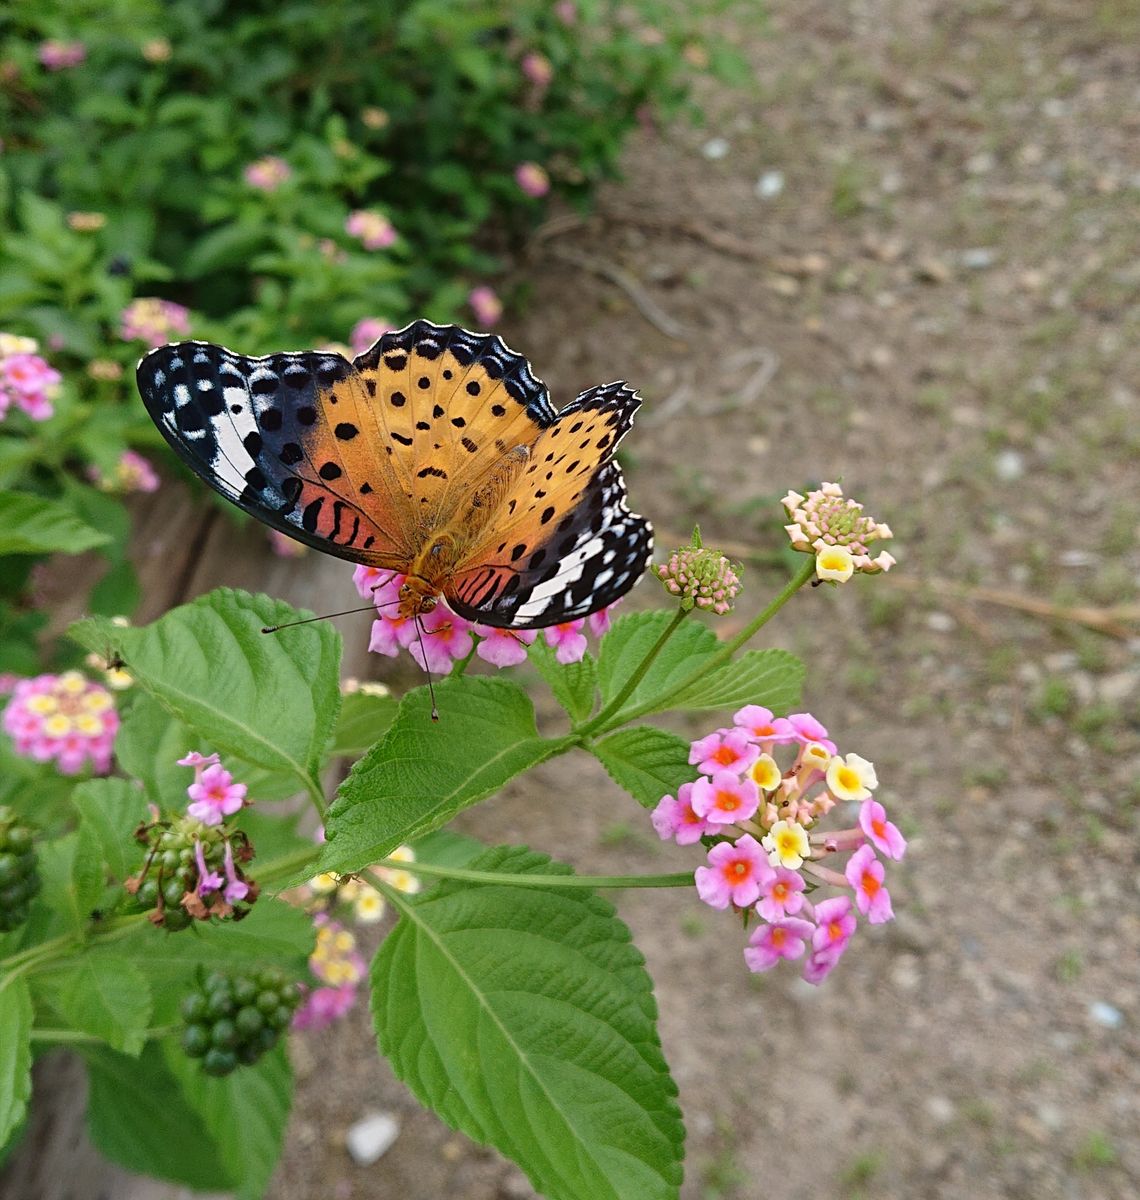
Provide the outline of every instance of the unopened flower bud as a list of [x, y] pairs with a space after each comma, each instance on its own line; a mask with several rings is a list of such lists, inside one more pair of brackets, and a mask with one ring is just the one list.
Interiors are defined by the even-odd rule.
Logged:
[[698, 529], [694, 529], [692, 544], [675, 550], [666, 563], [652, 569], [669, 593], [680, 598], [682, 607], [687, 611], [695, 607], [723, 616], [732, 610], [734, 601], [742, 586], [736, 568], [724, 555], [713, 549], [703, 547]]

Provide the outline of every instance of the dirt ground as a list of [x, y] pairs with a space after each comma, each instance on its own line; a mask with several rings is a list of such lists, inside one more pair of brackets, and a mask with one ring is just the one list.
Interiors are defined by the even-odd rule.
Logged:
[[[1133, 1197], [1140, 1193], [1140, 886], [1135, 837], [1140, 791], [1140, 640], [1136, 623], [1106, 632], [958, 595], [959, 586], [990, 588], [1060, 607], [1136, 605], [1140, 573], [1140, 238], [1140, 7], [1132, 0], [979, 0], [958, 4], [768, 0], [769, 22], [728, 28], [755, 69], [755, 89], [706, 88], [707, 126], [638, 139], [597, 220], [540, 242], [524, 274], [534, 287], [528, 316], [504, 329], [563, 402], [585, 385], [626, 377], [647, 399], [628, 447], [632, 499], [674, 542], [698, 519], [707, 538], [770, 551], [779, 544], [776, 500], [786, 489], [837, 477], [896, 531], [898, 574], [800, 595], [770, 628], [772, 640], [808, 658], [807, 702], [841, 740], [876, 762], [884, 797], [911, 837], [909, 857], [892, 876], [898, 922], [864, 934], [826, 985], [813, 990], [787, 971], [751, 978], [740, 962], [740, 930], [684, 892], [627, 893], [619, 903], [657, 983], [662, 1035], [690, 1133], [684, 1200], [869, 1196], [950, 1200]], [[496, 1199], [533, 1195], [519, 1171], [424, 1114], [373, 1055], [365, 1012], [298, 1047], [301, 1095], [272, 1200]], [[644, 815], [583, 756], [544, 765], [461, 821], [486, 841], [525, 841], [591, 872], [682, 869], [695, 864], [691, 850], [658, 844]], [[397, 1114], [402, 1133], [377, 1167], [355, 1167], [338, 1142], [346, 1126], [373, 1108]], [[641, 313], [633, 294], [583, 266], [581, 256], [620, 269], [686, 333], [669, 338]], [[779, 576], [751, 567], [745, 613], [773, 592]], [[658, 602], [644, 583], [633, 603]]]
[[[778, 587], [779, 495], [836, 477], [896, 531], [894, 574], [801, 594], [772, 624], [770, 641], [805, 655], [810, 671], [805, 701], [842, 743], [876, 762], [883, 798], [910, 838], [910, 854], [891, 876], [897, 923], [864, 932], [824, 987], [811, 989], [790, 970], [753, 978], [742, 965], [740, 929], [687, 892], [625, 893], [619, 904], [656, 981], [662, 1036], [690, 1133], [684, 1200], [832, 1197], [1106, 1200], [1140, 1195], [1140, 882], [1135, 837], [1140, 797], [1140, 485], [1140, 7], [1135, 0], [797, 0], [767, 0], [768, 20], [728, 26], [755, 70], [754, 88], [705, 87], [706, 125], [639, 137], [594, 221], [551, 227], [518, 277], [532, 288], [528, 314], [502, 329], [563, 402], [590, 384], [625, 377], [647, 400], [627, 447], [633, 505], [656, 521], [667, 547], [699, 520], [706, 539], [758, 551], [746, 574], [745, 618]], [[377, 1057], [364, 1006], [336, 1028], [295, 1040], [300, 1093], [270, 1200], [523, 1200], [533, 1194], [518, 1170], [423, 1112]], [[644, 813], [583, 755], [543, 765], [459, 822], [487, 842], [526, 842], [590, 872], [677, 870], [697, 865], [694, 850], [659, 844]], [[345, 1128], [374, 1109], [396, 1115], [400, 1137], [375, 1167], [354, 1166], [342, 1145]], [[660, 602], [644, 582], [629, 603]]]

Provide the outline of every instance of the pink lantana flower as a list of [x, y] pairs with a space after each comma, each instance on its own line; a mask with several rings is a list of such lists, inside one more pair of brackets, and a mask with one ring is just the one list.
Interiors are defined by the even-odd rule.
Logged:
[[126, 306], [121, 315], [120, 337], [125, 341], [141, 340], [152, 348], [164, 345], [175, 337], [189, 333], [189, 310], [183, 306], [167, 300], [151, 297], [143, 297], [135, 300]]
[[201, 769], [197, 779], [186, 790], [192, 802], [187, 808], [188, 814], [210, 827], [222, 824], [225, 817], [237, 812], [243, 807], [247, 788], [245, 784], [234, 783], [232, 775], [219, 764], [215, 763]]
[[351, 331], [349, 339], [351, 349], [354, 355], [361, 355], [371, 348], [384, 334], [395, 329], [394, 325], [384, 318], [372, 317], [366, 317], [357, 322]]
[[846, 865], [845, 876], [849, 884], [854, 888], [857, 907], [868, 919], [871, 924], [884, 923], [894, 918], [889, 894], [883, 883], [884, 869], [881, 863], [876, 859], [873, 848], [869, 845], [864, 845], [853, 854]]
[[59, 71], [75, 67], [85, 61], [87, 54], [85, 45], [80, 41], [68, 41], [49, 39], [40, 44], [37, 55], [40, 62], [47, 70]]
[[233, 853], [231, 844], [228, 839], [225, 844], [224, 859], [224, 868], [227, 880], [223, 895], [226, 902], [232, 904], [245, 899], [249, 892], [249, 887], [242, 879], [238, 878], [235, 872]]
[[697, 766], [698, 770], [709, 775], [723, 771], [731, 771], [743, 774], [756, 762], [760, 755], [759, 747], [751, 741], [748, 734], [738, 729], [719, 729], [713, 733], [692, 743], [689, 756], [689, 763]]
[[243, 176], [247, 185], [264, 192], [274, 192], [292, 177], [292, 169], [285, 160], [277, 156], [265, 156], [249, 164], [244, 168]]
[[620, 599], [610, 605], [591, 614], [586, 619], [590, 634], [597, 638], [601, 638], [611, 629], [614, 610], [622, 603]]
[[[769, 865], [769, 872], [762, 883], [760, 900], [757, 909], [761, 917], [768, 921], [773, 922], [795, 914], [800, 911], [804, 903], [805, 881], [798, 872], [782, 867], [773, 869]], [[768, 861], [765, 853], [766, 866]]]
[[481, 285], [472, 289], [468, 296], [468, 303], [478, 323], [484, 328], [489, 328], [498, 322], [503, 312], [503, 304], [495, 292], [489, 286]]
[[758, 926], [749, 938], [749, 946], [743, 951], [746, 963], [752, 972], [763, 972], [774, 966], [782, 959], [795, 960], [802, 956], [813, 930], [811, 922], [798, 918], [792, 917], [784, 920]]
[[554, 69], [549, 59], [540, 53], [532, 51], [523, 56], [520, 64], [521, 70], [526, 79], [541, 89], [545, 89], [553, 81]]
[[764, 880], [772, 873], [763, 850], [752, 836], [745, 834], [734, 843], [722, 841], [708, 851], [708, 866], [698, 867], [695, 873], [695, 881], [698, 894], [704, 902], [717, 909], [727, 908], [730, 903], [738, 908], [745, 908], [754, 903], [759, 896]]
[[54, 761], [61, 774], [75, 775], [88, 766], [97, 774], [106, 774], [110, 769], [114, 740], [119, 727], [119, 720], [110, 691], [88, 680], [79, 671], [69, 671], [59, 675], [45, 674], [16, 682], [2, 717], [3, 730], [12, 738], [15, 752], [39, 762]]
[[308, 546], [280, 531], [271, 529], [266, 531], [266, 535], [270, 548], [275, 555], [282, 558], [293, 559], [304, 557], [308, 551]]
[[106, 475], [96, 467], [89, 468], [88, 477], [101, 491], [113, 494], [153, 493], [158, 490], [160, 483], [159, 477], [148, 460], [133, 450], [127, 449], [121, 455], [112, 472]]
[[859, 814], [859, 825], [871, 843], [885, 856], [896, 861], [901, 860], [904, 855], [907, 843], [904, 837], [896, 826], [888, 820], [884, 806], [872, 798], [863, 801]]
[[0, 419], [13, 403], [35, 421], [42, 421], [51, 417], [54, 411], [52, 403], [62, 379], [61, 375], [36, 353], [17, 352], [5, 355], [0, 354]]
[[[472, 650], [473, 642], [470, 623], [452, 612], [441, 603], [431, 612], [419, 617], [422, 628], [422, 635], [416, 634], [407, 643], [407, 650], [420, 667], [433, 674], [445, 674], [450, 672], [454, 661], [465, 658]], [[407, 623], [414, 625], [414, 620]]]
[[218, 754], [215, 753], [205, 756], [196, 751], [191, 751], [185, 756], [177, 761], [177, 765], [196, 768], [201, 768], [219, 763], [220, 759]]
[[814, 905], [814, 914], [817, 925], [812, 937], [812, 943], [814, 951], [825, 951], [837, 954], [843, 951], [858, 925], [852, 909], [851, 897], [847, 895], [839, 895], [819, 902]]
[[695, 844], [705, 834], [713, 831], [713, 826], [693, 810], [691, 802], [693, 782], [680, 785], [676, 798], [670, 795], [663, 796], [651, 814], [651, 822], [662, 840], [674, 839], [679, 845]]
[[345, 230], [350, 236], [358, 238], [366, 249], [371, 251], [385, 249], [393, 245], [398, 237], [396, 229], [384, 215], [378, 212], [366, 210], [356, 210], [346, 219]]
[[528, 161], [520, 164], [516, 169], [514, 174], [515, 180], [521, 190], [527, 195], [533, 198], [540, 198], [546, 195], [550, 190], [550, 180], [546, 171], [536, 163]]
[[556, 650], [556, 660], [564, 665], [581, 661], [586, 651], [587, 641], [582, 631], [585, 626], [585, 619], [579, 619], [546, 628], [542, 631], [547, 644]]
[[797, 741], [804, 745], [817, 744], [824, 746], [831, 754], [835, 754], [837, 750], [836, 744], [828, 738], [828, 732], [821, 722], [810, 713], [792, 713], [786, 719], [795, 732]]
[[194, 852], [198, 873], [198, 879], [194, 890], [197, 895], [203, 897], [219, 890], [222, 886], [222, 877], [214, 871], [210, 870], [205, 858], [201, 841], [196, 839]]
[[795, 729], [787, 717], [773, 717], [771, 708], [765, 708], [759, 704], [747, 704], [732, 715], [732, 723], [756, 742], [782, 746], [797, 740]]
[[527, 660], [528, 646], [534, 643], [538, 631], [511, 630], [481, 625], [475, 625], [474, 632], [481, 638], [476, 648], [477, 656], [491, 664], [500, 668], [518, 665]]
[[381, 597], [381, 593], [390, 587], [393, 581], [397, 579], [402, 580], [404, 576], [399, 576], [390, 570], [360, 565], [355, 568], [353, 574], [353, 583], [362, 599], [379, 603], [385, 597]]
[[712, 824], [731, 824], [754, 817], [759, 805], [759, 790], [755, 782], [748, 778], [742, 779], [730, 771], [719, 771], [710, 779], [703, 776], [694, 782], [691, 798], [694, 811]]

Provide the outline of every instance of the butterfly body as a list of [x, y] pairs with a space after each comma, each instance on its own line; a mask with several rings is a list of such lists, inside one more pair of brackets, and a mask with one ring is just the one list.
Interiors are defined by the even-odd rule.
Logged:
[[496, 337], [419, 321], [385, 336], [352, 362], [324, 351], [247, 358], [208, 343], [184, 342], [152, 350], [138, 366], [138, 384], [149, 413], [181, 458], [217, 491], [270, 526], [337, 557], [405, 574], [399, 614], [410, 618], [432, 610], [442, 596], [463, 617], [500, 627], [534, 628], [561, 623], [603, 608], [631, 588], [648, 564], [653, 543], [649, 524], [625, 506], [625, 487], [613, 454], [641, 400], [622, 382], [590, 389], [557, 413], [528, 363]]

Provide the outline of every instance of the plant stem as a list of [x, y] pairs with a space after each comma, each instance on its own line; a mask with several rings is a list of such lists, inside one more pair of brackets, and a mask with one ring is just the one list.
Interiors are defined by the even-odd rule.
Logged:
[[306, 773], [303, 778], [306, 789], [320, 819], [324, 821], [326, 810], [325, 800], [323, 790], [319, 783], [311, 776]]
[[304, 847], [275, 859], [256, 871], [257, 881], [263, 885], [271, 884], [275, 878], [291, 876], [293, 872], [318, 858], [321, 852], [321, 846], [315, 844], [311, 847]]
[[417, 861], [413, 862], [383, 859], [376, 866], [442, 878], [453, 879], [482, 884], [501, 884], [532, 887], [565, 888], [623, 888], [678, 887], [691, 886], [693, 882], [693, 871], [655, 875], [625, 875], [609, 876], [555, 875], [489, 872], [464, 868], [452, 867]]
[[[44, 1042], [105, 1045], [105, 1039], [80, 1030], [72, 1029], [33, 1028], [29, 1035], [31, 1042]], [[143, 1036], [148, 1041], [173, 1035], [179, 1031], [180, 1026], [172, 1025], [145, 1030]]]
[[726, 643], [709, 658], [703, 661], [691, 672], [680, 680], [666, 697], [654, 697], [652, 701], [633, 708], [621, 714], [621, 719], [605, 727], [604, 732], [620, 724], [624, 724], [650, 711], [667, 707], [672, 697], [680, 696], [696, 682], [725, 663], [766, 624], [803, 585], [811, 580], [815, 573], [815, 558], [810, 556], [801, 568], [770, 603], [735, 637]]
[[640, 683], [669, 639], [687, 615], [686, 609], [679, 608], [670, 623], [615, 697], [592, 718], [582, 725], [575, 728], [573, 732], [580, 739], [588, 736], [604, 726], [612, 716], [620, 711], [622, 706]]

